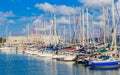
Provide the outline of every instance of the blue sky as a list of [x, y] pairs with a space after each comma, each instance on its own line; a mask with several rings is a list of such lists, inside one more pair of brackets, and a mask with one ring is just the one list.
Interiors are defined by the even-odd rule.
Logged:
[[34, 14], [32, 13], [35, 13], [35, 15], [38, 15], [42, 13], [42, 11], [41, 11], [36, 8], [35, 9], [35, 4], [40, 3], [45, 3], [46, 2], [52, 4], [61, 5], [74, 6], [72, 5], [76, 6], [80, 6], [80, 3], [78, 1], [74, 0], [68, 1], [70, 0], [1, 0], [0, 5], [0, 11], [5, 11], [3, 12], [10, 11], [12, 10], [14, 14], [18, 16], [18, 17], [25, 16], [33, 16]]
[[[37, 4], [44, 3], [46, 2], [52, 4], [50, 5], [54, 4], [59, 5], [74, 6], [72, 5], [76, 6], [80, 6], [80, 3], [78, 1], [74, 0], [68, 1], [70, 0], [61, 0], [63, 1], [59, 0], [1, 0], [0, 3], [0, 9], [1, 15], [7, 15], [9, 16], [4, 16], [2, 17], [6, 19], [2, 22], [4, 23], [1, 23], [0, 28], [0, 35], [2, 34], [3, 37], [5, 35], [4, 31], [5, 33], [5, 28], [6, 24], [8, 27], [8, 31], [9, 31], [14, 34], [18, 34], [17, 33], [19, 34], [22, 30], [22, 29], [26, 27], [27, 23], [30, 23], [34, 21], [35, 19], [36, 18], [31, 19], [31, 20], [27, 18], [30, 18], [40, 16], [40, 15], [45, 13], [44, 11], [40, 10], [34, 6]], [[23, 18], [27, 20], [26, 21], [22, 20]], [[7, 22], [10, 21], [10, 23]], [[18, 21], [21, 20], [23, 21]]]
[[[69, 14], [67, 13], [73, 14], [74, 10], [75, 11], [78, 13], [79, 13], [79, 9], [88, 7], [90, 8], [90, 12], [94, 13], [94, 15], [100, 16], [100, 12], [98, 11], [101, 6], [110, 4], [110, 0], [91, 0], [93, 1], [89, 0], [1, 0], [0, 3], [0, 36], [5, 36], [5, 29], [7, 25], [8, 27], [8, 32], [11, 32], [12, 35], [21, 35], [27, 32], [26, 30], [27, 30], [26, 28], [28, 24], [33, 25], [34, 22], [39, 19], [41, 20], [40, 23], [44, 17], [45, 18], [46, 18], [52, 14], [56, 14], [57, 16], [60, 15], [66, 15], [66, 13]], [[58, 19], [58, 26], [59, 24], [59, 23], [63, 22], [63, 24], [67, 24], [68, 20], [67, 20], [68, 18], [61, 17], [59, 18]], [[119, 6], [120, 2], [120, 1], [117, 1]], [[47, 24], [49, 24], [48, 22]]]

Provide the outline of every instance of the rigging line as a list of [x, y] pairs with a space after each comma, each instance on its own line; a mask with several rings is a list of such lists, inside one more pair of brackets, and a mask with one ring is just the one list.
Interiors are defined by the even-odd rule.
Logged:
[[118, 20], [118, 25], [120, 21], [120, 17], [117, 6], [118, 5], [114, 4], [115, 6], [116, 12], [117, 10]]

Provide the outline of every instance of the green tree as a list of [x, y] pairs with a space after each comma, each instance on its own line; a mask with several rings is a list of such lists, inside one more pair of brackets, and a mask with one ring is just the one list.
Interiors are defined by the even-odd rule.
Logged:
[[6, 41], [4, 38], [0, 37], [0, 43], [2, 43]]

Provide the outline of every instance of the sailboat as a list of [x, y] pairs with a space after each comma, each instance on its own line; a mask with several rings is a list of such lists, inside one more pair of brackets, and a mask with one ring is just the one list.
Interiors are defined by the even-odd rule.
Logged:
[[8, 37], [8, 26], [6, 24], [6, 42], [4, 47], [0, 48], [0, 51], [5, 52], [9, 52], [17, 50], [16, 49], [16, 48], [9, 44], [8, 43], [7, 41]]
[[114, 0], [112, 0], [112, 24], [114, 28], [114, 30], [112, 36], [112, 45], [111, 49], [113, 50], [105, 52], [103, 56], [95, 57], [93, 58], [95, 59], [90, 60], [88, 64], [91, 68], [102, 68], [106, 69], [113, 68], [119, 68], [120, 63], [118, 62], [120, 62], [117, 58], [117, 54], [116, 56], [117, 52], [116, 43], [116, 28], [115, 23], [114, 10]]

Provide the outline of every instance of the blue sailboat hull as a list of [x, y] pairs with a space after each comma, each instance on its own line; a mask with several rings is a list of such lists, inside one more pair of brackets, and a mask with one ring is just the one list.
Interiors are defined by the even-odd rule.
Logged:
[[97, 61], [99, 62], [90, 61], [89, 64], [90, 67], [93, 68], [118, 68], [119, 66], [119, 61], [103, 61], [101, 62]]

